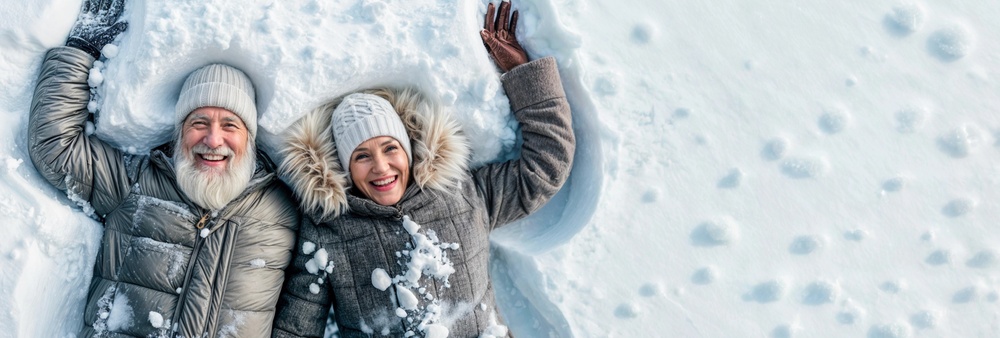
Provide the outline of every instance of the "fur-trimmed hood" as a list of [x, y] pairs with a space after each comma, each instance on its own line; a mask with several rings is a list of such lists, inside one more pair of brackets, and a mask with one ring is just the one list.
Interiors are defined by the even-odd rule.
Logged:
[[[348, 208], [347, 190], [351, 187], [350, 178], [340, 164], [330, 126], [332, 111], [343, 99], [339, 98], [317, 108], [287, 129], [286, 136], [279, 149], [284, 158], [279, 166], [279, 174], [291, 187], [300, 200], [300, 207], [306, 214], [320, 219], [342, 215]], [[469, 144], [458, 123], [429, 100], [412, 89], [394, 89], [385, 88], [364, 91], [387, 99], [400, 116], [407, 130], [413, 152], [412, 183], [423, 189], [446, 191], [453, 190], [467, 173], [470, 151]]]

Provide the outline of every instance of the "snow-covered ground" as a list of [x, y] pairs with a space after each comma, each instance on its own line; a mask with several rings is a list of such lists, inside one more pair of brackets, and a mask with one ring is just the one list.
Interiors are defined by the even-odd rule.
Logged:
[[[603, 1], [521, 0], [519, 34], [531, 57], [556, 56], [573, 109], [578, 140], [577, 160], [569, 183], [553, 202], [533, 217], [495, 232], [493, 275], [501, 312], [515, 336], [898, 337], [1000, 337], [1000, 201], [1000, 3], [992, 1], [898, 0], [802, 2], [771, 0], [640, 0], [623, 3]], [[507, 155], [517, 135], [496, 74], [478, 37], [486, 1], [289, 0], [242, 3], [188, 0], [131, 1], [126, 16], [132, 25], [103, 69], [96, 134], [132, 152], [142, 152], [168, 139], [172, 106], [184, 76], [206, 62], [227, 62], [246, 70], [258, 86], [263, 141], [272, 144], [284, 128], [322, 101], [356, 89], [388, 84], [418, 86], [454, 111], [471, 135], [477, 164]], [[0, 18], [0, 157], [0, 214], [6, 219], [0, 249], [0, 336], [67, 337], [76, 333], [101, 229], [61, 193], [45, 184], [29, 162], [24, 143], [31, 92], [44, 50], [62, 43], [78, 11], [80, 0], [5, 2]]]

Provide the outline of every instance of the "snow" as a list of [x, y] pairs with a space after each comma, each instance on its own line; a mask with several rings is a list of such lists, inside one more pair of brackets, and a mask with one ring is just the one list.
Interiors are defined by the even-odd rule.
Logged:
[[[499, 312], [513, 335], [523, 337], [566, 336], [746, 336], [987, 337], [1000, 335], [1000, 234], [993, 225], [1000, 215], [1000, 80], [999, 3], [986, 1], [898, 0], [799, 2], [769, 0], [637, 1], [627, 2], [524, 0], [513, 3], [521, 12], [518, 35], [532, 58], [556, 56], [573, 111], [578, 145], [572, 174], [564, 190], [536, 214], [494, 232], [491, 269]], [[209, 62], [228, 62], [246, 71], [257, 85], [262, 143], [269, 152], [285, 128], [320, 102], [354, 90], [387, 84], [418, 87], [453, 112], [471, 139], [476, 164], [511, 155], [518, 134], [494, 68], [477, 36], [486, 2], [263, 0], [236, 6], [222, 0], [131, 1], [125, 14], [131, 25], [99, 72], [94, 134], [132, 153], [143, 153], [169, 139], [173, 104], [185, 74]], [[26, 131], [32, 91], [45, 50], [63, 43], [82, 1], [12, 1], [0, 11], [0, 155], [0, 214], [7, 220], [0, 248], [0, 332], [20, 337], [76, 336], [102, 230], [72, 198], [46, 184], [27, 158]], [[333, 266], [314, 265], [316, 274]]]
[[496, 314], [491, 312], [489, 316], [489, 325], [486, 330], [480, 334], [479, 338], [493, 338], [506, 337], [508, 333], [508, 328], [504, 325], [498, 323], [497, 321]]
[[[307, 271], [312, 274], [320, 274], [320, 272], [331, 273], [332, 271], [333, 263], [328, 260], [328, 254], [326, 250], [322, 248], [320, 248], [313, 253], [313, 257], [308, 260], [305, 264]], [[312, 250], [316, 248], [315, 245], [309, 246], [307, 250], [304, 244], [304, 251], [312, 252]], [[324, 273], [322, 277], [326, 277]], [[308, 242], [306, 244], [312, 244]]]
[[164, 320], [161, 314], [157, 312], [153, 311], [150, 311], [148, 316], [148, 320], [151, 325], [155, 328], [163, 328], [164, 326]]
[[371, 280], [372, 278], [372, 285], [381, 291], [384, 291], [392, 284], [392, 280], [384, 269], [380, 268], [373, 269]]
[[312, 254], [315, 250], [316, 248], [316, 244], [311, 242], [305, 241], [302, 245], [302, 253], [308, 255], [308, 254]]
[[114, 331], [126, 330], [132, 326], [134, 322], [134, 318], [132, 306], [129, 304], [129, 300], [123, 292], [115, 295], [107, 320], [107, 330]]
[[419, 303], [418, 299], [414, 293], [407, 288], [403, 287], [395, 287], [396, 294], [396, 298], [399, 304], [403, 309], [408, 310], [417, 310]]
[[249, 262], [249, 265], [255, 268], [263, 268], [267, 266], [267, 264], [265, 260], [261, 258], [257, 258], [252, 260]]
[[449, 329], [442, 325], [431, 324], [426, 326], [424, 330], [424, 338], [443, 338], [448, 337], [449, 333]]
[[[435, 298], [433, 294], [426, 292], [427, 279], [435, 279], [442, 282], [441, 288], [449, 288], [448, 278], [455, 270], [452, 262], [448, 259], [446, 250], [456, 246], [452, 243], [441, 243], [433, 230], [419, 231], [422, 227], [410, 219], [408, 215], [404, 215], [400, 225], [411, 235], [412, 249], [401, 252], [396, 263], [403, 267], [401, 274], [390, 278], [384, 268], [375, 268], [372, 273], [372, 285], [383, 291], [395, 282], [394, 292], [389, 296], [400, 307], [395, 309], [395, 315], [412, 323], [416, 321], [418, 329], [427, 337], [436, 336], [447, 337], [447, 327], [440, 325], [444, 321], [450, 321], [440, 300]], [[427, 302], [422, 306], [419, 297], [411, 290], [416, 290]], [[458, 310], [452, 314], [466, 314], [468, 310]], [[406, 247], [411, 247], [409, 242]]]

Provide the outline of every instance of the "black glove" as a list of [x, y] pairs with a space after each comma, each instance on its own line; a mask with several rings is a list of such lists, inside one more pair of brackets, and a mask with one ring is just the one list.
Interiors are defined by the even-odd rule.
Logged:
[[111, 42], [121, 33], [127, 29], [128, 25], [127, 21], [119, 21], [125, 5], [125, 0], [84, 0], [83, 6], [66, 42], [66, 46], [74, 47], [87, 52], [97, 60], [100, 56], [102, 47]]

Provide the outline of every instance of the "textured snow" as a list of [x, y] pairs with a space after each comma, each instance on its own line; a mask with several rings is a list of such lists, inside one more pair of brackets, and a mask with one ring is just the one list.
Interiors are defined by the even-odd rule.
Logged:
[[[497, 309], [512, 334], [519, 337], [768, 336], [914, 337], [919, 336], [994, 337], [1000, 299], [1000, 235], [993, 225], [1000, 215], [1000, 94], [999, 22], [1000, 3], [943, 1], [793, 2], [771, 0], [639, 1], [627, 2], [516, 0], [521, 19], [517, 33], [531, 57], [556, 56], [573, 113], [578, 147], [569, 183], [536, 214], [494, 231], [490, 273], [497, 296]], [[220, 0], [130, 1], [130, 27], [99, 71], [103, 81], [96, 90], [94, 134], [139, 155], [170, 138], [173, 103], [185, 74], [209, 62], [227, 62], [246, 70], [258, 86], [261, 140], [269, 152], [286, 127], [319, 103], [357, 89], [386, 84], [418, 87], [455, 114], [470, 139], [476, 164], [511, 156], [519, 133], [495, 70], [478, 37], [486, 1], [256, 1], [236, 6]], [[103, 228], [85, 214], [81, 198], [52, 189], [28, 160], [26, 131], [32, 91], [46, 49], [63, 44], [81, 1], [11, 1], [0, 12], [0, 160], [0, 213], [7, 223], [0, 247], [0, 332], [19, 337], [76, 336]], [[333, 271], [314, 263], [315, 273]], [[384, 326], [367, 326], [375, 336]]]

